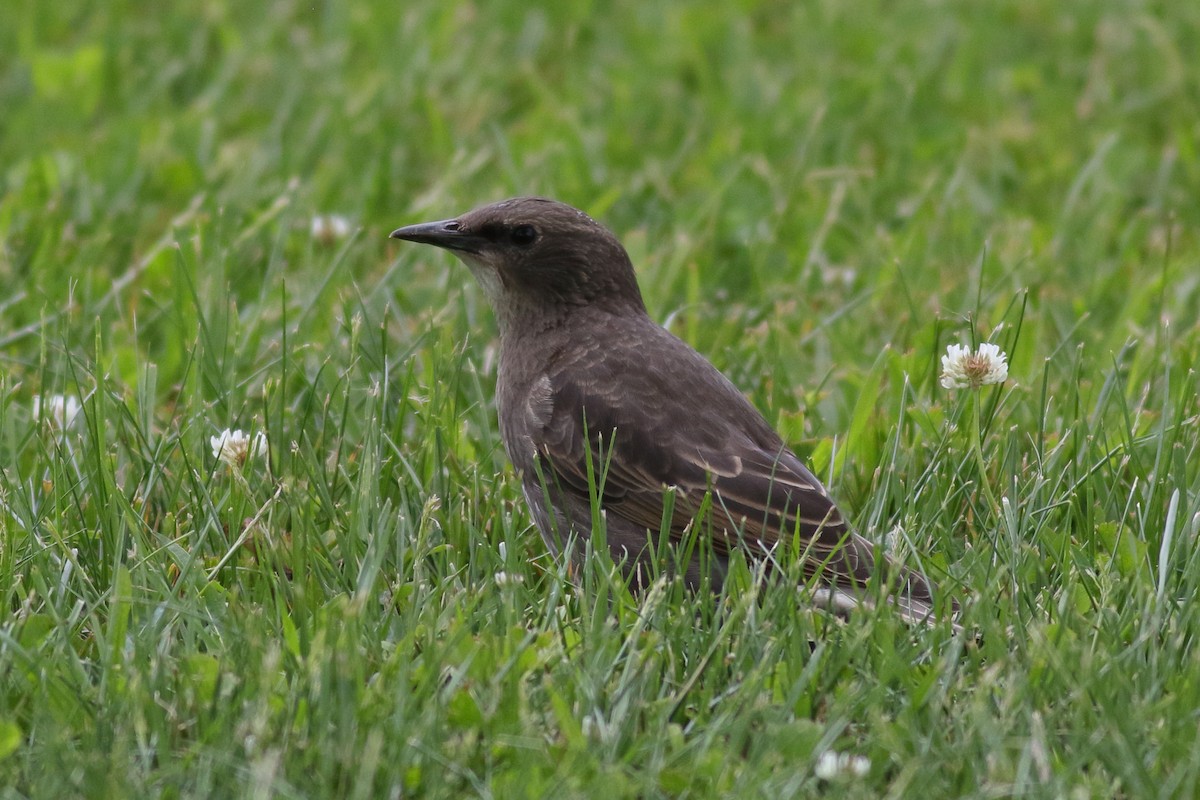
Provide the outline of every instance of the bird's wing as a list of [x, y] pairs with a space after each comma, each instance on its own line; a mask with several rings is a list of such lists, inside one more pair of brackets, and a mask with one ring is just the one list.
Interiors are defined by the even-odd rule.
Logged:
[[[608, 515], [616, 515], [656, 533], [664, 527], [664, 494], [672, 489], [676, 498], [667, 531], [674, 540], [682, 537], [712, 491], [712, 547], [722, 553], [743, 545], [762, 555], [771, 553], [778, 543], [796, 541], [804, 555], [809, 574], [821, 573], [824, 581], [844, 580], [866, 584], [875, 568], [870, 545], [848, 531], [843, 519], [817, 479], [774, 435], [748, 403], [738, 395], [755, 424], [738, 426], [728, 422], [746, 415], [691, 408], [683, 398], [678, 409], [658, 408], [653, 414], [633, 404], [629, 394], [585, 387], [568, 378], [546, 379], [530, 427], [543, 479], [586, 500], [595, 492]], [[680, 414], [691, 414], [687, 424], [680, 425]]]

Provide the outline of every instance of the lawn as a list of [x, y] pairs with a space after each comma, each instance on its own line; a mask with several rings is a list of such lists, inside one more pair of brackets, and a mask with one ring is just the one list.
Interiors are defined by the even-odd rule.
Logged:
[[[749, 797], [1191, 797], [1200, 781], [1200, 377], [1200, 5], [1191, 0], [728, 2], [330, 2], [80, 3], [12, 0], [0, 12], [0, 773], [0, 798]], [[581, 207], [613, 229], [631, 252], [651, 314], [722, 368], [813, 467], [864, 535], [928, 572], [962, 602], [963, 635], [944, 623], [911, 629], [884, 608], [841, 621], [809, 609], [786, 581], [760, 585], [742, 568], [722, 597], [690, 595], [669, 580], [635, 600], [598, 557], [573, 581], [533, 530], [494, 421], [495, 321], [470, 273], [444, 252], [388, 241], [388, 231], [517, 194], [545, 194]], [[939, 361], [949, 344], [989, 342], [1008, 353], [1009, 381], [977, 391], [942, 388]], [[267, 450], [233, 466], [214, 457], [211, 439], [227, 428], [265, 434]]]

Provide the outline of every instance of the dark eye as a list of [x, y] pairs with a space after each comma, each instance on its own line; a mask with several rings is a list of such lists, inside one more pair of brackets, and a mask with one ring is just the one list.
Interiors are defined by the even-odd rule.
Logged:
[[522, 224], [514, 227], [510, 234], [510, 240], [515, 244], [519, 246], [527, 246], [533, 243], [537, 237], [537, 231], [532, 225]]

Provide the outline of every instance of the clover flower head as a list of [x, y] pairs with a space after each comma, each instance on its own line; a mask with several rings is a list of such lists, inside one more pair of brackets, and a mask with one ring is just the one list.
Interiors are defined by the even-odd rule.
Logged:
[[813, 772], [817, 778], [827, 781], [832, 781], [845, 776], [860, 778], [864, 777], [869, 773], [871, 764], [867, 757], [829, 750], [822, 753], [818, 759]]
[[955, 344], [949, 345], [941, 360], [942, 368], [940, 382], [943, 387], [949, 389], [971, 388], [976, 389], [985, 385], [1003, 383], [1008, 377], [1007, 356], [996, 344], [982, 343], [974, 353], [967, 345]]
[[517, 585], [524, 583], [524, 576], [514, 573], [509, 573], [505, 571], [498, 571], [493, 575], [496, 586]]
[[262, 432], [252, 435], [241, 430], [233, 430], [225, 429], [219, 435], [210, 437], [210, 442], [214, 458], [233, 467], [240, 467], [251, 458], [258, 457], [266, 454], [268, 447], [267, 437]]
[[323, 244], [329, 244], [347, 237], [352, 232], [352, 224], [347, 217], [335, 214], [313, 216], [310, 222], [310, 233], [313, 238]]
[[73, 395], [54, 394], [45, 398], [44, 406], [41, 397], [33, 397], [33, 416], [35, 420], [45, 419], [51, 427], [64, 431], [73, 426], [81, 409], [81, 404], [78, 398]]

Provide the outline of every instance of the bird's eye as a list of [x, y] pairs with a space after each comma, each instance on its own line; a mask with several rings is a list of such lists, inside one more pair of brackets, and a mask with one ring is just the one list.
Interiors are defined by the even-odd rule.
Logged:
[[532, 225], [522, 224], [514, 227], [510, 234], [510, 240], [515, 244], [519, 246], [527, 246], [532, 244], [537, 238], [537, 231]]

